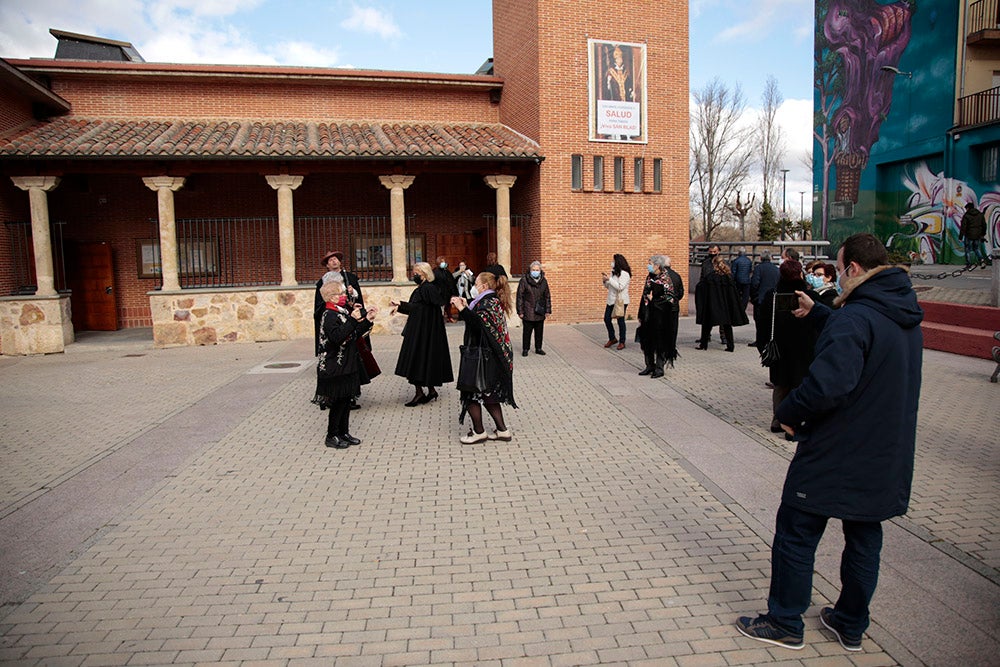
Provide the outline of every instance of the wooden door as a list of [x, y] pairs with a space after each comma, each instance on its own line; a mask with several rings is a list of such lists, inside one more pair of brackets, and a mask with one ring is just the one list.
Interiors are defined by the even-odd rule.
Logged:
[[[436, 255], [445, 256], [451, 271], [457, 270], [460, 261], [465, 261], [468, 267], [475, 271], [482, 268], [485, 253], [480, 254], [475, 233], [470, 232], [458, 234], [437, 234], [435, 240], [437, 251]], [[432, 262], [437, 257], [432, 257], [427, 260]]]
[[113, 255], [111, 245], [105, 242], [87, 242], [76, 244], [70, 276], [72, 317], [74, 329], [78, 331], [113, 331], [118, 329], [114, 277]]

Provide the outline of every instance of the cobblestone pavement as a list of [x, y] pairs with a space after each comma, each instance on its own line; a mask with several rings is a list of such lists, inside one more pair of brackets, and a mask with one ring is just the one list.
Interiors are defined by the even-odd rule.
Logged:
[[[516, 359], [517, 410], [507, 410], [513, 443], [461, 446], [456, 392], [447, 386], [436, 403], [405, 409], [410, 387], [391, 374], [400, 341], [395, 335], [374, 338], [376, 356], [387, 372], [367, 388], [350, 430], [365, 442], [344, 452], [322, 447], [326, 415], [308, 403], [315, 381], [308, 359], [310, 342], [143, 351], [141, 358], [110, 351], [0, 361], [2, 467], [18, 485], [0, 522], [0, 593], [0, 663], [23, 665], [226, 664], [259, 665], [401, 665], [406, 664], [571, 665], [593, 664], [722, 665], [772, 663], [796, 665], [990, 664], [1000, 649], [997, 583], [932, 545], [933, 538], [888, 525], [883, 575], [863, 653], [847, 653], [820, 628], [815, 609], [808, 613], [805, 650], [768, 648], [735, 633], [734, 617], [762, 610], [768, 582], [770, 529], [783, 471], [784, 446], [729, 417], [738, 399], [720, 385], [709, 407], [676, 382], [685, 363], [695, 370], [695, 350], [688, 352], [666, 382], [635, 377], [634, 349], [612, 354], [593, 343], [603, 325], [550, 326], [546, 333], [548, 355]], [[80, 454], [69, 463], [53, 454], [52, 471], [32, 461], [49, 454], [49, 420], [66, 425]], [[814, 606], [826, 604], [836, 591], [836, 558], [818, 558]], [[49, 398], [74, 376], [87, 379], [55, 411]], [[709, 360], [747, 352], [703, 352], [708, 376], [726, 378]], [[957, 419], [950, 435], [967, 447], [967, 421]], [[456, 351], [461, 329], [448, 327]]]

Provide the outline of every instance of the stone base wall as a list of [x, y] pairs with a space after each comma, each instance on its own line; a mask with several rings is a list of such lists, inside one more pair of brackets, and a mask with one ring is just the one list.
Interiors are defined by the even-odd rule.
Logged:
[[[291, 288], [275, 287], [207, 289], [149, 293], [153, 325], [154, 346], [163, 348], [170, 347], [245, 342], [261, 342], [314, 337], [313, 307], [315, 295], [315, 286], [301, 286]], [[413, 284], [362, 284], [366, 305], [379, 308], [372, 334], [400, 334], [406, 321], [406, 315], [390, 315], [390, 301], [407, 300], [414, 288]], [[520, 319], [514, 314], [509, 321], [510, 328], [520, 327]], [[516, 286], [515, 282], [512, 286], [512, 298]]]
[[70, 300], [68, 296], [37, 297], [33, 296], [0, 298], [0, 355], [22, 355], [60, 353], [64, 351], [66, 346], [74, 341]]

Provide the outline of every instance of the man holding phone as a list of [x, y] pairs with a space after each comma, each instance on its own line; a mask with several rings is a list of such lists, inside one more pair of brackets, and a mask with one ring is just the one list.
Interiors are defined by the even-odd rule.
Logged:
[[923, 315], [906, 270], [889, 265], [885, 246], [872, 234], [856, 234], [845, 240], [837, 255], [838, 284], [843, 288], [833, 311], [801, 294], [795, 316], [808, 317], [822, 327], [808, 375], [780, 404], [775, 413], [785, 431], [799, 442], [788, 470], [776, 520], [768, 611], [756, 617], [740, 617], [735, 625], [743, 635], [767, 643], [793, 649], [803, 648], [803, 615], [810, 603], [816, 549], [829, 518], [842, 519], [845, 544], [841, 562], [841, 592], [834, 606], [821, 609], [820, 620], [847, 651], [861, 651], [862, 636], [869, 625], [869, 605], [876, 587], [882, 543], [882, 522], [907, 511], [913, 475], [916, 424], [921, 380]]

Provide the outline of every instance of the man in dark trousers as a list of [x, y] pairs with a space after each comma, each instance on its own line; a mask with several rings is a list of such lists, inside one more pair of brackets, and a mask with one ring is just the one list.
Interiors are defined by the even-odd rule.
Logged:
[[966, 204], [966, 210], [961, 221], [959, 240], [963, 240], [966, 263], [966, 268], [981, 264], [985, 265], [993, 263], [986, 255], [984, 248], [984, 240], [986, 235], [987, 227], [985, 215], [970, 202]]
[[906, 513], [911, 490], [922, 365], [922, 334], [919, 326], [923, 316], [906, 270], [889, 265], [885, 247], [874, 235], [863, 233], [846, 238], [837, 255], [838, 282], [844, 287], [834, 311], [800, 293], [796, 317], [810, 317], [821, 330], [808, 376], [779, 405], [775, 414], [782, 426], [799, 443], [786, 475], [771, 552], [771, 579], [767, 612], [756, 617], [740, 617], [735, 625], [742, 635], [770, 644], [795, 649], [804, 647], [802, 614], [809, 608], [816, 549], [829, 518], [842, 520], [845, 545], [840, 565], [841, 592], [834, 606], [822, 608], [819, 619], [847, 651], [861, 651], [862, 636], [869, 625], [869, 604], [876, 588], [882, 544], [882, 521]]
[[752, 260], [746, 256], [745, 248], [739, 247], [737, 250], [738, 256], [729, 262], [734, 281], [740, 296], [740, 301], [741, 307], [745, 310], [750, 297], [750, 291], [751, 277], [753, 266]]
[[753, 270], [750, 282], [750, 299], [753, 306], [753, 314], [755, 325], [755, 340], [747, 345], [752, 347], [756, 346], [760, 352], [766, 346], [770, 339], [770, 320], [763, 322], [758, 316], [761, 311], [761, 304], [766, 294], [776, 286], [779, 278], [779, 268], [773, 264], [770, 252], [762, 251], [759, 256], [760, 262]]

